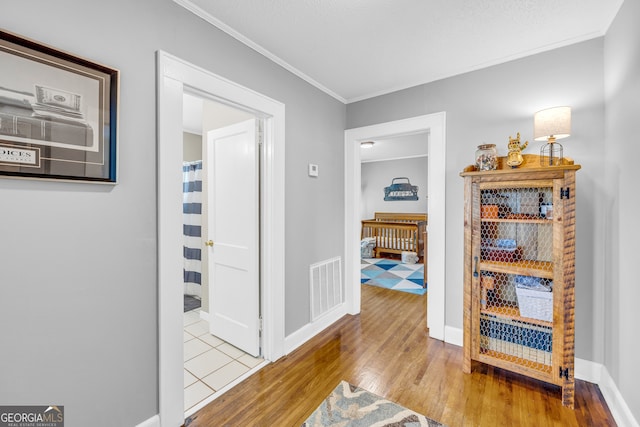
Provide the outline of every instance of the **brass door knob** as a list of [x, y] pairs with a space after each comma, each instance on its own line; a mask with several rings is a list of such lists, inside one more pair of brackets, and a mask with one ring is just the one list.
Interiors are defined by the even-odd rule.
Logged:
[[205, 242], [205, 245], [211, 247], [215, 246], [214, 245], [214, 242], [211, 240], [209, 240]]

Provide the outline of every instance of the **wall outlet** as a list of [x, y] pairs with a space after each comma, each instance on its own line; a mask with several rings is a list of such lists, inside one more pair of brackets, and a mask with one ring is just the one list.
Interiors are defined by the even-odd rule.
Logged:
[[318, 177], [318, 165], [309, 163], [308, 166], [308, 175], [311, 177]]

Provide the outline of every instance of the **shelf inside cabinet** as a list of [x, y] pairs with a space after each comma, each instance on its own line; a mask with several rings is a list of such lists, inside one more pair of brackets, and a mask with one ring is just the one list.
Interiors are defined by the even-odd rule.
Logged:
[[540, 224], [544, 224], [551, 225], [554, 221], [551, 219], [536, 217], [508, 218], [510, 217], [500, 218], [495, 218], [481, 217], [481, 221], [487, 223], [517, 223]]
[[[548, 375], [552, 373], [552, 365], [512, 356], [496, 351], [485, 349], [480, 349], [480, 361], [491, 363], [490, 359], [494, 359], [507, 362], [512, 365], [514, 364], [520, 366], [526, 367], [529, 369]], [[543, 381], [547, 379], [544, 377], [539, 377]], [[509, 369], [509, 365], [504, 365], [505, 368]], [[498, 366], [502, 366], [501, 364], [492, 363]], [[536, 377], [534, 374], [530, 376]]]
[[526, 317], [521, 316], [518, 307], [513, 307], [507, 306], [501, 305], [503, 306], [488, 306], [481, 308], [480, 312], [483, 314], [488, 314], [493, 316], [511, 319], [530, 324], [549, 327], [553, 327], [553, 322], [550, 322], [542, 320]]
[[553, 262], [528, 260], [522, 260], [510, 262], [496, 261], [482, 260], [479, 265], [480, 270], [490, 272], [499, 273], [514, 274], [528, 276], [538, 277], [546, 279], [553, 279], [554, 275], [553, 268]]

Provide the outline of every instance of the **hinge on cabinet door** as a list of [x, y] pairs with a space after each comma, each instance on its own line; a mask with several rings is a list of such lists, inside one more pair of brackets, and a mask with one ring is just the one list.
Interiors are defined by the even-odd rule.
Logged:
[[570, 191], [569, 187], [565, 187], [567, 188], [562, 188], [560, 191], [560, 198], [563, 199], [569, 199], [570, 195]]
[[259, 332], [262, 333], [263, 331], [263, 319], [261, 315], [259, 318]]
[[567, 380], [569, 379], [569, 372], [568, 368], [563, 368], [561, 365], [559, 368], [559, 374], [560, 378], [563, 378]]

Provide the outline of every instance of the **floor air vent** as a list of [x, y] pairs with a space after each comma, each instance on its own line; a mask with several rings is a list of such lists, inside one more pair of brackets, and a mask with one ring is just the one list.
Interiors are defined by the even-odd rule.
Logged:
[[314, 321], [335, 307], [344, 302], [344, 295], [341, 278], [341, 258], [337, 257], [310, 265], [310, 288], [311, 310], [311, 321]]

